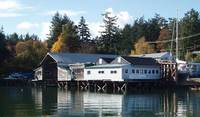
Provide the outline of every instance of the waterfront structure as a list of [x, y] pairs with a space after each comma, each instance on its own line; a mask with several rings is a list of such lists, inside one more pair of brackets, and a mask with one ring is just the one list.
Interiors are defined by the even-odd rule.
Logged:
[[82, 80], [83, 78], [83, 69], [87, 66], [89, 66], [95, 64], [99, 58], [112, 58], [116, 57], [116, 55], [112, 55], [94, 54], [89, 54], [71, 53], [47, 53], [47, 54], [43, 59], [39, 65], [40, 66], [36, 69], [35, 70], [35, 79], [33, 80], [50, 81], [59, 81], [78, 80]]
[[191, 77], [200, 77], [200, 63], [188, 63], [189, 71], [190, 78]]
[[115, 58], [104, 58], [102, 57], [101, 59], [100, 57], [96, 63], [96, 64], [100, 64], [98, 65], [103, 64], [108, 64], [112, 62]]
[[41, 81], [42, 79], [42, 67], [41, 66], [37, 68], [34, 70], [35, 74], [34, 72], [34, 77], [33, 81]]
[[161, 70], [160, 65], [156, 60], [152, 58], [142, 57], [138, 57], [122, 56], [118, 56], [120, 57], [116, 57], [110, 64], [101, 64], [93, 66], [86, 67], [84, 70], [84, 80], [99, 80], [118, 81], [123, 81], [142, 80], [151, 80], [160, 79], [161, 77]]
[[153, 58], [157, 60], [158, 61], [171, 61], [173, 57], [172, 56], [170, 52], [162, 52], [158, 53], [152, 53], [148, 54], [136, 55], [131, 55], [137, 57], [142, 57]]

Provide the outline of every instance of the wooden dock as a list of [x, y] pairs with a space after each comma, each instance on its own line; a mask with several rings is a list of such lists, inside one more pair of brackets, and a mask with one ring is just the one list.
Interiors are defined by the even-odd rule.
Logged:
[[85, 80], [81, 80], [77, 81], [67, 81], [51, 82], [31, 82], [34, 84], [32, 85], [38, 87], [49, 86], [53, 86], [61, 88], [70, 89], [84, 90], [88, 90], [98, 92], [112, 91], [113, 92], [123, 92], [137, 90], [146, 90], [161, 89], [171, 88], [176, 87], [176, 84], [174, 82], [168, 81], [167, 83], [162, 81], [163, 80], [146, 80], [122, 81], [104, 81], [98, 80], [100, 81], [94, 80], [87, 81]]
[[23, 80], [0, 80], [0, 86], [28, 86], [45, 87], [52, 86], [61, 88], [72, 89], [88, 90], [99, 91], [106, 91], [111, 90], [115, 92], [120, 91], [124, 92], [128, 90], [150, 90], [154, 89], [177, 88], [189, 88], [193, 90], [200, 90], [200, 77], [198, 80], [198, 78], [187, 81], [180, 83], [177, 82], [177, 64], [172, 62], [162, 62], [160, 63], [161, 71], [161, 79], [157, 80], [136, 80], [118, 81], [114, 81], [94, 80], [89, 80], [91, 81], [83, 80], [78, 80], [62, 81], [58, 81], [49, 79], [41, 81], [37, 81]]

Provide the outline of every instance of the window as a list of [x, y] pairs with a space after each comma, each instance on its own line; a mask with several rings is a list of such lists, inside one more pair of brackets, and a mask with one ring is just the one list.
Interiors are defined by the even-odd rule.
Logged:
[[116, 74], [118, 72], [115, 70], [110, 72], [112, 74]]
[[159, 72], [160, 71], [156, 70], [156, 74], [159, 74]]
[[137, 68], [136, 73], [139, 74], [139, 70]]
[[144, 70], [144, 74], [147, 74], [147, 70]]
[[128, 73], [128, 69], [125, 69], [125, 73]]
[[104, 71], [98, 71], [99, 74], [104, 74]]
[[151, 74], [151, 70], [149, 70], [148, 74]]
[[152, 74], [156, 73], [155, 72], [155, 70], [152, 70]]
[[91, 71], [87, 71], [88, 76], [90, 73], [91, 75]]
[[132, 69], [132, 73], [134, 74], [135, 73], [135, 69]]

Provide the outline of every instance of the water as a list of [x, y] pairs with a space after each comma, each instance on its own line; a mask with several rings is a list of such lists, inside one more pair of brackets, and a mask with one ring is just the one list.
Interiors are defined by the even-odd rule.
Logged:
[[49, 87], [50, 88], [31, 88], [23, 87], [25, 88], [15, 87], [0, 87], [0, 117], [47, 117], [51, 116], [56, 117], [102, 117], [106, 116], [111, 117], [116, 117], [120, 116], [127, 117], [196, 117], [200, 116], [200, 92], [197, 92], [185, 90], [178, 90], [174, 91], [170, 90], [152, 91], [141, 91], [129, 92], [125, 94], [121, 93], [98, 93], [86, 91], [71, 91]]

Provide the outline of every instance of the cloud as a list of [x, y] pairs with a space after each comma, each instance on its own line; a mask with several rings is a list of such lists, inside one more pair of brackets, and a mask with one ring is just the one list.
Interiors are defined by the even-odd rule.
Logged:
[[13, 17], [22, 16], [22, 14], [9, 12], [0, 12], [0, 17]]
[[17, 25], [17, 29], [24, 30], [28, 30], [32, 28], [38, 28], [39, 26], [39, 24], [37, 23], [26, 22], [22, 22]]
[[14, 9], [16, 9], [20, 7], [21, 5], [15, 1], [7, 0], [3, 1], [0, 1], [0, 10]]
[[100, 22], [90, 22], [88, 25], [88, 26], [90, 30], [90, 32], [93, 37], [100, 36], [100, 32], [104, 30], [103, 27], [100, 27], [104, 24]]
[[111, 8], [109, 8], [104, 11], [106, 12], [110, 12], [111, 14], [109, 15], [113, 16], [117, 16], [118, 20], [117, 19], [117, 24], [118, 24], [120, 28], [123, 28], [125, 24], [130, 23], [133, 21], [133, 17], [126, 11], [114, 12], [115, 11]]
[[3, 18], [8, 17], [15, 17], [24, 15], [20, 12], [23, 12], [28, 9], [31, 10], [29, 9], [33, 9], [33, 7], [22, 4], [18, 1], [16, 0], [0, 0], [0, 17], [5, 17]]
[[68, 16], [72, 16], [70, 17], [77, 16], [87, 13], [85, 12], [87, 11], [79, 11], [65, 10], [56, 10], [58, 11], [54, 10], [56, 11], [50, 11], [45, 14], [49, 15], [53, 15], [57, 12], [58, 12], [63, 15], [66, 14]]
[[117, 15], [118, 19], [118, 23], [120, 27], [123, 27], [125, 24], [130, 23], [133, 21], [133, 17], [129, 15], [130, 14], [126, 11], [120, 11]]
[[[133, 19], [131, 15], [126, 11], [114, 12], [115, 11], [111, 8], [107, 8], [109, 9], [105, 9], [105, 12], [110, 12], [110, 16], [117, 16], [118, 20], [117, 21], [117, 26], [118, 24], [120, 28], [123, 28], [125, 24], [130, 23], [134, 20]], [[104, 28], [101, 26], [105, 25], [101, 22], [89, 22], [89, 25], [88, 23], [90, 31], [93, 37], [100, 36], [100, 32], [104, 31]]]
[[46, 40], [47, 39], [47, 35], [50, 34], [50, 27], [51, 23], [49, 22], [44, 22], [40, 25], [42, 26], [41, 37], [42, 40]]

